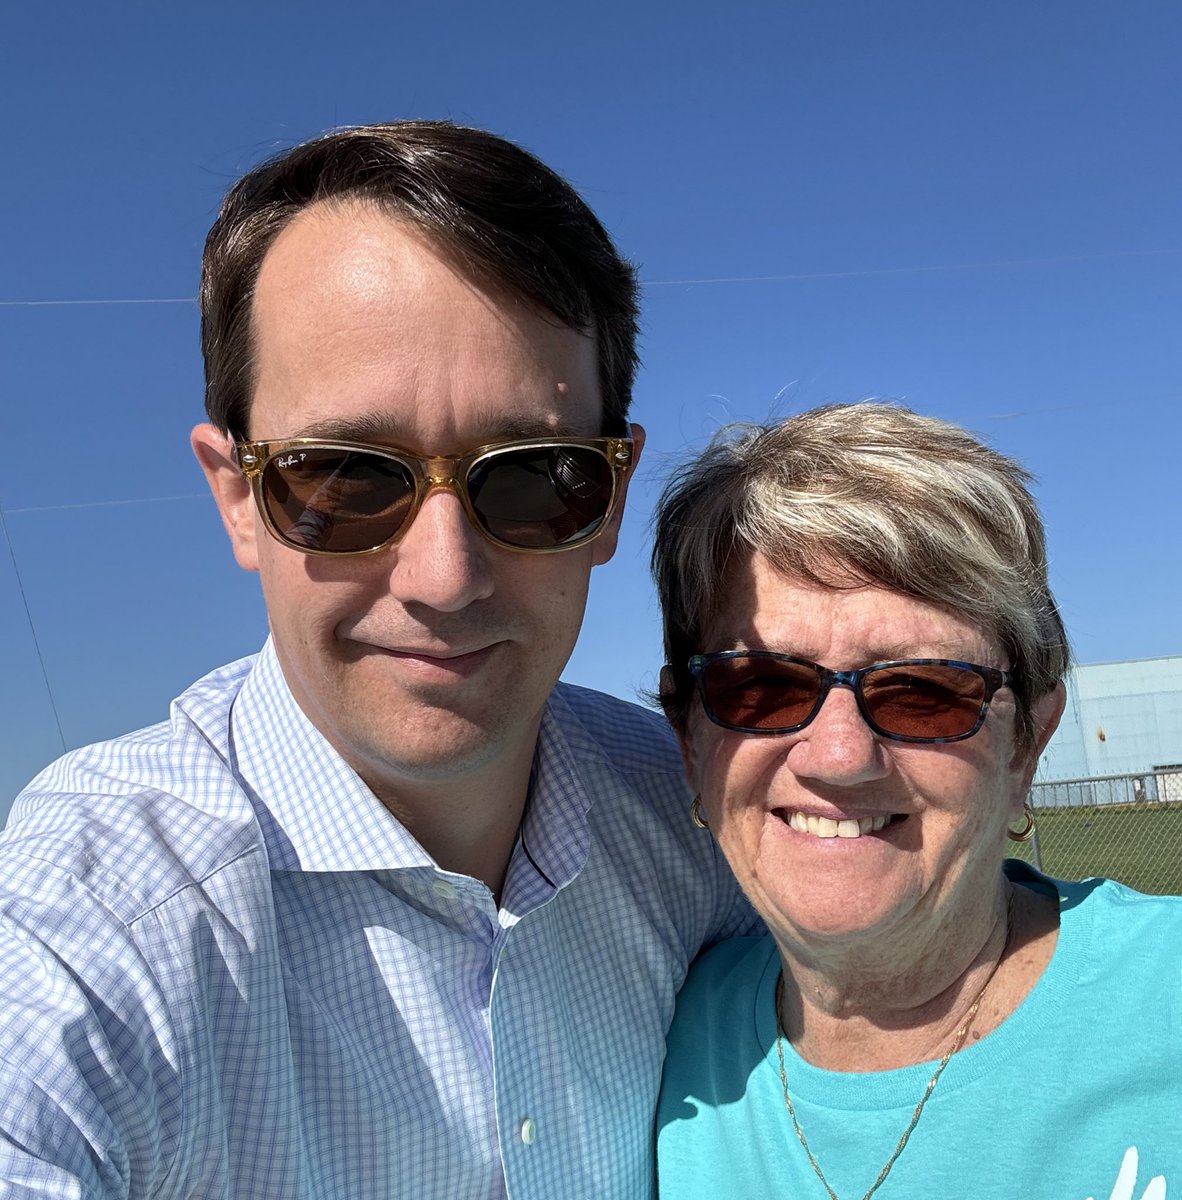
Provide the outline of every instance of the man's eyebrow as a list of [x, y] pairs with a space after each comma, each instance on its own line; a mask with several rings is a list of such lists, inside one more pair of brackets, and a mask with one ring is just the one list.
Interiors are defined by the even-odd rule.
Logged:
[[[347, 417], [333, 417], [311, 422], [295, 430], [291, 436], [297, 438], [366, 442], [379, 445], [411, 446], [417, 442], [417, 437], [406, 423], [391, 419], [390, 415], [374, 413]], [[556, 426], [541, 418], [494, 416], [476, 422], [477, 433], [471, 443], [472, 447], [500, 441], [569, 436], [598, 436], [598, 430], [584, 431]], [[432, 447], [419, 447], [429, 452]]]
[[369, 442], [398, 442], [399, 425], [378, 414], [364, 414], [351, 417], [331, 417], [310, 422], [294, 430], [291, 436], [299, 438]]

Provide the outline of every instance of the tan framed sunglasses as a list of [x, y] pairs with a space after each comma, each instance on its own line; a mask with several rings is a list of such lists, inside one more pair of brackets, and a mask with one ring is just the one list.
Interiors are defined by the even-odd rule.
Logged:
[[430, 489], [449, 486], [458, 496], [472, 525], [493, 544], [523, 553], [551, 553], [576, 548], [596, 538], [607, 527], [633, 456], [632, 439], [556, 437], [494, 442], [461, 455], [423, 457], [397, 447], [350, 441], [305, 438], [235, 443], [236, 461], [251, 485], [254, 498], [269, 533], [281, 543], [307, 554], [358, 555], [373, 553], [398, 540], [409, 527]]

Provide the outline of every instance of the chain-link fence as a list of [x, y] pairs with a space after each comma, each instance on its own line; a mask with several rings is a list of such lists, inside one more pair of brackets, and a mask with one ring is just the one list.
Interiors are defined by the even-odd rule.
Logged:
[[1040, 783], [1032, 787], [1029, 799], [1037, 821], [1034, 837], [1027, 843], [1010, 843], [1010, 855], [1028, 860], [1055, 877], [1077, 879], [1098, 875], [1114, 878], [1140, 891], [1161, 894], [1182, 893], [1182, 766], [1139, 774], [1099, 777]]

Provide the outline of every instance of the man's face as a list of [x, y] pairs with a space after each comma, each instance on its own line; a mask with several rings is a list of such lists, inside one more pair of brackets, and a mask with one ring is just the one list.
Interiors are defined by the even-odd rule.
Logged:
[[[448, 488], [433, 489], [399, 542], [362, 557], [310, 557], [269, 537], [241, 476], [210, 466], [227, 445], [208, 425], [194, 434], [195, 447], [211, 478], [240, 566], [259, 571], [278, 657], [297, 702], [338, 751], [380, 797], [481, 772], [528, 766], [543, 706], [573, 647], [583, 615], [591, 567], [613, 554], [622, 501], [605, 533], [592, 543], [561, 553], [529, 555], [493, 546], [470, 525], [458, 497]], [[314, 206], [292, 220], [263, 260], [254, 300], [255, 382], [248, 433], [251, 440], [335, 436], [395, 445], [422, 455], [454, 455], [503, 438], [559, 434], [597, 436], [603, 419], [594, 340], [540, 315], [523, 302], [469, 278], [419, 230], [362, 204]]]

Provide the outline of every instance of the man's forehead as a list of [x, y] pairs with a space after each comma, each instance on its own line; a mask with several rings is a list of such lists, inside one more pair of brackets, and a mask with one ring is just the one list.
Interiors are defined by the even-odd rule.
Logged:
[[522, 305], [536, 312], [536, 307], [529, 299], [487, 269], [479, 268], [440, 230], [432, 230], [395, 206], [356, 195], [319, 200], [298, 211], [276, 236], [261, 259], [257, 287], [268, 288], [271, 276], [282, 267], [286, 282], [312, 289], [324, 284], [325, 267], [339, 273], [346, 282], [352, 283], [356, 272], [371, 272], [380, 265], [400, 276], [404, 287], [418, 273], [414, 265], [424, 253], [445, 269], [467, 290], [484, 295], [491, 306], [511, 310]]
[[371, 206], [321, 205], [283, 233], [264, 262], [254, 297], [254, 375], [248, 423], [253, 437], [318, 437], [390, 444], [428, 454], [458, 453], [487, 443], [512, 438], [601, 433], [602, 414], [595, 339], [544, 314], [519, 297], [494, 290], [464, 272], [433, 240]]
[[[508, 281], [471, 262], [441, 234], [424, 229], [419, 223], [375, 203], [357, 199], [320, 201], [299, 212], [278, 234], [262, 258], [251, 301], [251, 323], [256, 345], [261, 337], [269, 343], [287, 333], [300, 339], [307, 335], [297, 329], [301, 318], [317, 330], [327, 318], [364, 326], [377, 317], [377, 310], [395, 296], [410, 311], [438, 309], [441, 318], [453, 304], [471, 305], [506, 335], [530, 340], [579, 337], [594, 355], [597, 341], [594, 326], [572, 325]], [[453, 336], [475, 333], [471, 322], [456, 322]]]
[[258, 313], [258, 297], [277, 291], [289, 301], [310, 294], [363, 293], [362, 280], [370, 287], [380, 287], [383, 275], [414, 277], [416, 261], [425, 254], [445, 265], [459, 280], [468, 278], [456, 256], [439, 237], [431, 236], [410, 221], [369, 202], [345, 199], [315, 202], [296, 213], [276, 235], [262, 256], [255, 286], [254, 314]]

